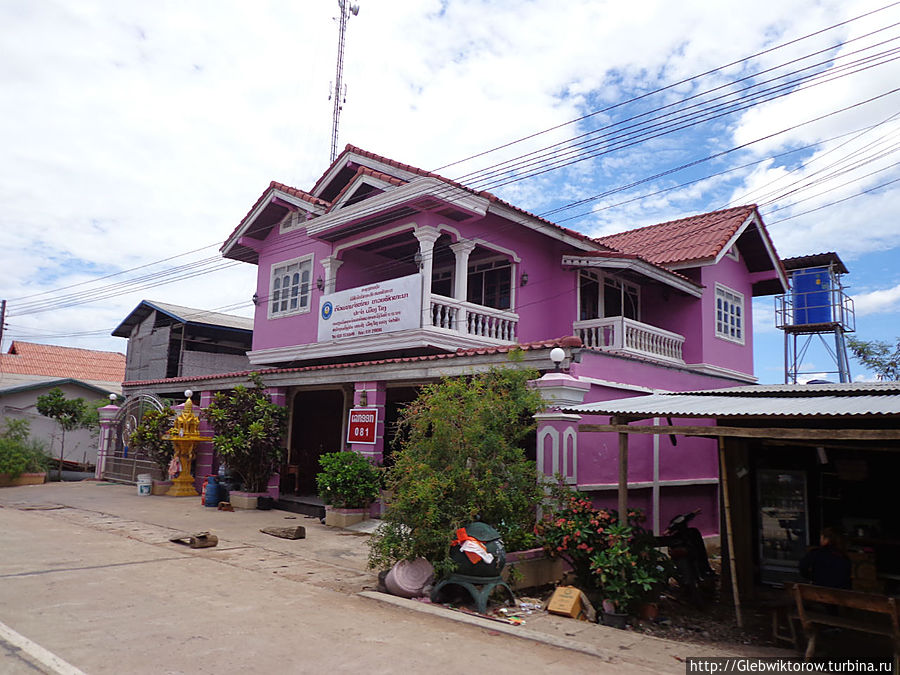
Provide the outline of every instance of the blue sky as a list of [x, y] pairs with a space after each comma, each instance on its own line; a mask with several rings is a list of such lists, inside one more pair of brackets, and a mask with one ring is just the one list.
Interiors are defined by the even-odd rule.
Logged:
[[[597, 194], [609, 195], [550, 217], [561, 224], [591, 234], [604, 234], [737, 204], [757, 202], [781, 257], [836, 250], [851, 271], [845, 279], [857, 306], [857, 336], [892, 341], [900, 335], [900, 209], [899, 156], [900, 69], [891, 50], [900, 44], [900, 7], [874, 2], [763, 0], [758, 2], [652, 1], [489, 2], [477, 0], [360, 2], [360, 12], [348, 24], [344, 80], [348, 84], [338, 146], [348, 143], [472, 184], [484, 169], [529, 153], [540, 153], [535, 169], [551, 169], [555, 157], [579, 160], [530, 177], [518, 169], [489, 178], [481, 186], [539, 215]], [[337, 27], [335, 2], [114, 2], [110, 0], [0, 0], [0, 198], [1, 264], [0, 297], [10, 300], [3, 349], [13, 338], [124, 352], [125, 342], [108, 334], [143, 297], [249, 315], [256, 268], [222, 263], [215, 252], [271, 179], [308, 189], [328, 164]], [[783, 336], [774, 326], [772, 299], [755, 302], [757, 374], [763, 383], [783, 378]], [[709, 110], [717, 95], [744, 102], [727, 114], [638, 135], [655, 116]], [[750, 105], [743, 87], [770, 80], [787, 95]], [[831, 369], [828, 359], [811, 351], [803, 370]], [[584, 133], [598, 137], [592, 157], [575, 150]], [[172, 267], [185, 265], [179, 281], [158, 286]], [[606, 133], [625, 128], [618, 147]], [[478, 153], [531, 137], [487, 155]], [[854, 376], [870, 377], [853, 363]]]

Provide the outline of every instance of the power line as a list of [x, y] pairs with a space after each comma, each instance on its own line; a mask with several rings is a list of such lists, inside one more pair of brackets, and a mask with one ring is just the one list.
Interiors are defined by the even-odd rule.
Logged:
[[[114, 285], [108, 288], [97, 291], [87, 291], [66, 297], [64, 302], [60, 304], [60, 298], [54, 298], [42, 304], [35, 304], [30, 306], [30, 312], [35, 313], [39, 311], [45, 311], [49, 309], [55, 309], [73, 306], [76, 304], [83, 304], [84, 302], [88, 302], [99, 299], [104, 299], [127, 292], [134, 292], [138, 290], [142, 290], [144, 288], [151, 288], [162, 284], [163, 283], [170, 283], [202, 274], [210, 273], [229, 266], [238, 264], [237, 261], [219, 264], [214, 261], [221, 261], [221, 258], [215, 257], [193, 263], [189, 263], [181, 268], [174, 268], [174, 270], [168, 270], [147, 275], [127, 282], [123, 282], [119, 285]], [[709, 108], [706, 112], [707, 116], [705, 119], [700, 119], [696, 118], [685, 124], [678, 130], [699, 124], [700, 123], [710, 121], [709, 114]], [[648, 141], [646, 128], [644, 131], [645, 137], [636, 137], [633, 135], [629, 138], [625, 138], [629, 141], [628, 145], [633, 145], [634, 143]], [[864, 60], [857, 61], [854, 65], [864, 64], [866, 60], [870, 60], [878, 58], [885, 58], [891, 55], [890, 52], [883, 52], [880, 54], [868, 57]], [[814, 33], [786, 44], [791, 44], [798, 41], [831, 29], [835, 26]], [[762, 54], [767, 53], [786, 45], [782, 45], [759, 53]], [[861, 72], [861, 70], [866, 69], [873, 66], [869, 63], [866, 67], [849, 74], [855, 74], [855, 72]], [[856, 17], [841, 24], [836, 24], [836, 26], [842, 25], [851, 21], [862, 17]], [[657, 91], [663, 91], [677, 85], [677, 82], [676, 85], [672, 85]], [[814, 77], [823, 77], [823, 73], [817, 73]], [[737, 110], [734, 109], [727, 111], [727, 114], [731, 114]], [[562, 167], [555, 167], [552, 169], [545, 169], [542, 173], [549, 170], [554, 170]], [[586, 155], [582, 159], [589, 158], [597, 155]], [[894, 3], [891, 5], [887, 5], [884, 9], [900, 3]], [[201, 265], [210, 265], [205, 270]], [[734, 63], [740, 63], [745, 61], [748, 59], [742, 59], [742, 60]], [[717, 72], [721, 70], [721, 68], [708, 72]], [[746, 109], [746, 106], [738, 109], [737, 111]], [[126, 271], [116, 273], [116, 275], [126, 273]], [[836, 48], [841, 45], [836, 45], [828, 49]], [[786, 85], [782, 83], [779, 87], [784, 88]], [[603, 111], [594, 111], [596, 112], [591, 114], [598, 114]], [[149, 264], [141, 267], [145, 267], [154, 264], [149, 262]], [[870, 46], [864, 49], [871, 49], [875, 46]], [[732, 101], [729, 105], [733, 105], [736, 101]], [[835, 77], [831, 77], [828, 81], [835, 79]], [[840, 77], [846, 76], [846, 74], [841, 74]], [[884, 61], [881, 63], [875, 65], [883, 65]], [[574, 121], [578, 121], [585, 118], [584, 117]], [[796, 60], [787, 63], [792, 63], [798, 61]], [[650, 138], [654, 138], [657, 136], [650, 136]], [[619, 146], [615, 149], [622, 149]], [[108, 278], [115, 275], [108, 275]], [[612, 107], [617, 107], [623, 103]], [[505, 183], [499, 183], [499, 185], [503, 185]], [[43, 294], [45, 294], [51, 293], [49, 291]], [[745, 97], [751, 100], [753, 98]], [[622, 147], [628, 147], [626, 144]], [[670, 107], [668, 106], [664, 106], [663, 108]], [[25, 296], [28, 297], [36, 297], [34, 296]], [[874, 10], [878, 12], [882, 10]], [[861, 52], [865, 50], [857, 50]], [[795, 82], [789, 84], [797, 84]], [[667, 131], [667, 133], [671, 133], [671, 131]], [[283, 250], [287, 250], [286, 246]], [[186, 254], [178, 254], [182, 256]], [[869, 13], [869, 14], [874, 13], [874, 11]], [[695, 78], [689, 78], [692, 79], [696, 79], [697, 75]], [[644, 98], [643, 96], [637, 99]], [[758, 96], [759, 92], [755, 94]], [[884, 28], [879, 30], [885, 30]], [[748, 57], [749, 59], [754, 57]], [[892, 91], [887, 93], [893, 93]], [[532, 176], [537, 174], [531, 174]], [[202, 250], [201, 248], [196, 250]], [[173, 256], [174, 258], [179, 256]], [[394, 262], [389, 264], [395, 264]], [[140, 269], [139, 267], [134, 269]], [[88, 283], [87, 281], [82, 283]], [[43, 295], [41, 294], [35, 294], [38, 295]], [[866, 35], [871, 35], [871, 33]], [[76, 284], [75, 286], [80, 284]]]

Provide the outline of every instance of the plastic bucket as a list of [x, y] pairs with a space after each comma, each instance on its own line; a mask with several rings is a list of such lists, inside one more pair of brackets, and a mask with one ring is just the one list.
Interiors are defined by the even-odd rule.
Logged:
[[149, 474], [142, 474], [137, 476], [137, 492], [139, 496], [147, 496], [151, 495], [152, 489], [152, 476]]

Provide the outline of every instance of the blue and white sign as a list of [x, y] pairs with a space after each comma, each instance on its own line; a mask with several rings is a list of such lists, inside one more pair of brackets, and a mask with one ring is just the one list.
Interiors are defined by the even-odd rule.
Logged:
[[321, 296], [318, 329], [318, 342], [340, 339], [371, 336], [421, 327], [422, 276], [415, 274]]

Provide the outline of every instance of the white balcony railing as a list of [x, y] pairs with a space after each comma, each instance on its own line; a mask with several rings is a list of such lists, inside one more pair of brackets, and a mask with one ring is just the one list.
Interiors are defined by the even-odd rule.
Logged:
[[652, 358], [682, 364], [683, 362], [682, 348], [685, 338], [681, 335], [623, 317], [606, 318], [575, 322], [573, 328], [575, 335], [579, 337], [585, 346], [645, 356]]
[[432, 294], [430, 302], [430, 318], [433, 326], [458, 332], [467, 335], [481, 337], [507, 343], [516, 341], [518, 322], [518, 315], [512, 312], [487, 307], [438, 295]]

